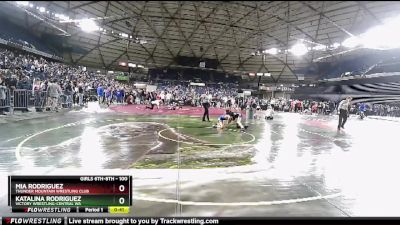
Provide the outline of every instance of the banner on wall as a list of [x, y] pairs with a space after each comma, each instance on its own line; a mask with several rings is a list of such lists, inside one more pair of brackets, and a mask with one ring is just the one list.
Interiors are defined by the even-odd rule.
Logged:
[[244, 96], [250, 96], [251, 95], [251, 91], [245, 91], [243, 92]]
[[122, 81], [129, 81], [129, 77], [127, 76], [117, 76], [116, 75], [115, 80]]
[[190, 85], [193, 86], [205, 86], [205, 83], [199, 83], [191, 82]]
[[145, 89], [147, 86], [147, 84], [139, 83], [135, 83], [134, 86], [138, 89]]
[[157, 87], [157, 85], [147, 85], [146, 87], [146, 91], [149, 92], [151, 92], [156, 91]]

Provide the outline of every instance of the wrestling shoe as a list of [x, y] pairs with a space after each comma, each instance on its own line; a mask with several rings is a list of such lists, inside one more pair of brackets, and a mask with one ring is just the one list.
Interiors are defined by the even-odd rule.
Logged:
[[245, 124], [244, 129], [246, 129], [250, 126], [246, 125]]

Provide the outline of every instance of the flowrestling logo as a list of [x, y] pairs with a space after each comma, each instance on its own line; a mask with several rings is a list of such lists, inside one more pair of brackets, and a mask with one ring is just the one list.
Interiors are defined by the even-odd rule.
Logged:
[[60, 217], [45, 218], [37, 217], [33, 218], [31, 217], [21, 218], [7, 217], [2, 221], [6, 224], [46, 224], [50, 225], [55, 224], [62, 224], [64, 223], [64, 219]]
[[212, 225], [223, 224], [219, 219], [215, 218], [162, 218], [155, 218], [149, 217], [145, 218], [125, 217], [102, 217], [104, 218], [98, 217], [67, 217], [65, 221], [63, 217], [50, 217], [46, 218], [38, 217], [4, 217], [3, 220], [3, 224], [31, 225], [59, 225], [63, 224], [68, 225], [80, 225], [84, 224], [99, 225], [162, 225], [175, 224], [208, 225]]

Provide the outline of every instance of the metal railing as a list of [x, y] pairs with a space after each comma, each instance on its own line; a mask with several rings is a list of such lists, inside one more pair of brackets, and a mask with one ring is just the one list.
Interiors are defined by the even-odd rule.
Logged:
[[30, 94], [28, 90], [24, 89], [16, 89], [13, 91], [13, 95], [11, 97], [11, 104], [14, 110], [17, 109], [28, 109]]

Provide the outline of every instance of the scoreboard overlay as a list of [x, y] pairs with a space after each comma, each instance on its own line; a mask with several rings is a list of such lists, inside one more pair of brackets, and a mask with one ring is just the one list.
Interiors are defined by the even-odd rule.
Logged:
[[39, 213], [80, 213], [78, 212], [93, 213], [126, 213], [132, 205], [132, 176], [8, 176], [8, 183], [9, 187], [8, 204], [12, 209], [12, 212]]

